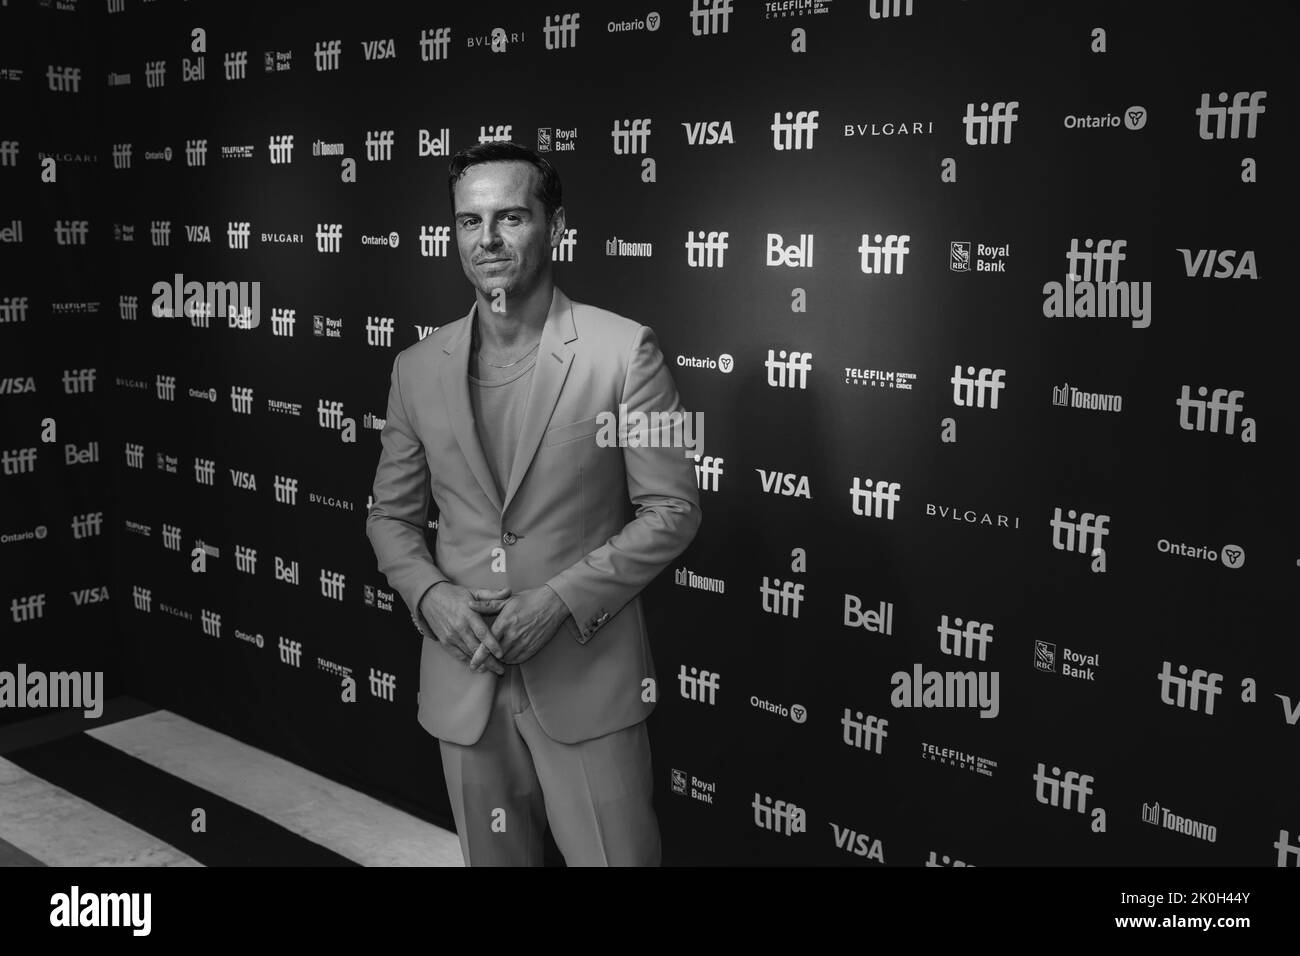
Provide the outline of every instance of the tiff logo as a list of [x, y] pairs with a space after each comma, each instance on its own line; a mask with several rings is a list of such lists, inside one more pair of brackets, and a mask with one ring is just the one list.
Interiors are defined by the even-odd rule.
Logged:
[[206, 165], [207, 143], [207, 139], [187, 139], [185, 149], [186, 165], [190, 167]]
[[242, 545], [236, 544], [234, 548], [234, 560], [236, 571], [252, 575], [256, 573], [256, 568], [258, 557], [256, 549]]
[[296, 309], [274, 308], [271, 311], [271, 324], [273, 335], [280, 336], [292, 336], [294, 331]]
[[[0, 166], [9, 167], [13, 167], [18, 165], [17, 160], [19, 149], [19, 141], [4, 140], [0, 142]], [[115, 157], [118, 143], [114, 145]]]
[[651, 133], [652, 120], [648, 118], [616, 120], [611, 135], [613, 142], [613, 151], [615, 155], [644, 154], [648, 148], [648, 138]]
[[147, 88], [156, 88], [164, 86], [166, 77], [166, 61], [160, 60], [158, 61], [147, 61], [145, 65], [146, 85]]
[[[1077, 237], [1072, 237], [1070, 247], [1066, 254], [1068, 267], [1067, 278], [1076, 281], [1094, 281], [1093, 265], [1096, 264], [1095, 281], [1100, 282], [1106, 281], [1107, 272], [1112, 283], [1119, 280], [1119, 264], [1128, 258], [1121, 250], [1128, 244], [1126, 240], [1099, 239], [1096, 243], [1096, 248], [1093, 252], [1094, 241], [1090, 238], [1084, 240], [1084, 250], [1079, 249]], [[1081, 275], [1077, 270], [1081, 265], [1082, 269]]]
[[962, 630], [963, 622], [960, 617], [954, 617], [952, 626], [949, 626], [947, 614], [943, 614], [937, 629], [940, 636], [939, 643], [940, 650], [945, 654], [972, 658], [978, 655], [978, 660], [984, 661], [986, 657], [986, 647], [993, 639], [991, 632], [993, 625], [971, 619], [966, 621], [964, 631]]
[[426, 29], [421, 29], [419, 44], [422, 62], [428, 62], [447, 59], [449, 54], [450, 36], [450, 28], [444, 27], [432, 30]]
[[12, 620], [16, 623], [21, 623], [42, 618], [45, 604], [45, 593], [39, 593], [18, 598], [14, 598], [11, 602], [10, 608]]
[[576, 47], [580, 13], [566, 13], [559, 15], [559, 22], [553, 25], [551, 16], [545, 16], [543, 29], [544, 45], [546, 50], [565, 49]]
[[279, 658], [281, 662], [294, 667], [301, 667], [302, 644], [298, 641], [286, 640], [282, 635], [278, 641]]
[[716, 35], [729, 32], [729, 18], [732, 11], [732, 0], [692, 0], [692, 7], [689, 14], [691, 20], [692, 36]]
[[124, 451], [126, 467], [139, 469], [143, 467], [143, 455], [144, 445], [136, 443], [124, 443]]
[[902, 275], [904, 271], [904, 259], [910, 251], [907, 247], [910, 235], [875, 234], [873, 243], [872, 235], [864, 233], [857, 251], [861, 254], [860, 269], [865, 274], [895, 274]]
[[171, 221], [150, 220], [150, 231], [151, 245], [156, 246], [170, 246], [171, 225]]
[[90, 537], [96, 537], [101, 534], [103, 519], [103, 512], [92, 512], [81, 515], [74, 515], [71, 520], [71, 527], [73, 538], [77, 540]]
[[331, 571], [321, 568], [319, 579], [321, 594], [325, 597], [340, 601], [344, 600], [345, 578], [343, 572]]
[[497, 141], [510, 141], [512, 138], [512, 125], [480, 126], [479, 144]]
[[790, 581], [783, 582], [778, 579], [772, 579], [769, 585], [769, 577], [765, 575], [760, 586], [761, 602], [762, 610], [768, 613], [798, 618], [800, 605], [804, 598], [804, 584]]
[[563, 233], [560, 241], [552, 250], [552, 262], [572, 262], [574, 250], [576, 246], [576, 228], [567, 228]]
[[269, 147], [270, 163], [275, 164], [288, 164], [292, 162], [292, 154], [294, 143], [294, 136], [291, 134], [271, 135], [269, 141]]
[[193, 464], [196, 484], [214, 485], [215, 469], [215, 461], [211, 459], [206, 459], [195, 457]]
[[382, 347], [391, 347], [395, 320], [390, 317], [368, 316], [366, 318], [366, 339], [368, 345]]
[[47, 65], [47, 77], [49, 90], [55, 92], [78, 93], [81, 73], [80, 68], [72, 67], [57, 67], [53, 65]]
[[[133, 144], [129, 143], [117, 143], [112, 146], [113, 169], [130, 169], [131, 165]], [[8, 162], [4, 165], [10, 165]]]
[[[1081, 775], [1074, 771], [1067, 771], [1063, 781], [1060, 776], [1061, 771], [1059, 767], [1051, 768], [1051, 776], [1047, 776], [1045, 765], [1039, 761], [1033, 778], [1037, 785], [1035, 795], [1039, 803], [1082, 813], [1086, 813], [1086, 799], [1093, 791], [1090, 785], [1095, 779], [1090, 775]], [[1077, 796], [1077, 806], [1072, 806]]]
[[220, 613], [215, 612], [205, 609], [201, 609], [201, 625], [203, 634], [207, 636], [220, 637], [221, 625], [222, 621]]
[[252, 387], [232, 385], [230, 396], [232, 412], [242, 414], [252, 414], [254, 394]]
[[395, 678], [393, 674], [369, 668], [369, 688], [372, 696], [392, 702], [395, 697]]
[[395, 130], [367, 130], [365, 144], [367, 161], [391, 161], [395, 134]]
[[725, 251], [728, 247], [729, 232], [706, 232], [701, 230], [697, 232], [688, 232], [688, 237], [685, 244], [688, 266], [694, 268], [724, 268]]
[[718, 491], [718, 484], [723, 471], [723, 464], [725, 459], [721, 457], [694, 455], [695, 465], [695, 471], [698, 489], [702, 491]]
[[88, 230], [88, 220], [55, 220], [54, 231], [57, 244], [61, 246], [68, 245], [86, 245]]
[[973, 146], [1003, 143], [1010, 144], [1012, 135], [1012, 126], [1019, 117], [1015, 111], [1020, 101], [994, 102], [991, 115], [988, 102], [981, 102], [980, 107], [980, 115], [975, 115], [975, 103], [968, 103], [966, 113], [962, 120], [966, 130], [966, 144]]
[[141, 611], [146, 613], [151, 612], [151, 608], [152, 594], [151, 590], [137, 585], [132, 585], [132, 603], [135, 610]]
[[298, 479], [284, 477], [277, 474], [274, 478], [274, 490], [276, 503], [296, 505], [296, 496], [298, 488]]
[[65, 394], [78, 394], [95, 391], [94, 385], [96, 374], [96, 369], [63, 370], [62, 378]]
[[796, 805], [782, 800], [773, 801], [771, 797], [767, 797], [755, 792], [752, 804], [755, 811], [754, 820], [756, 826], [789, 836], [793, 834], [806, 832], [806, 812]]
[[847, 745], [878, 754], [882, 753], [884, 738], [888, 736], [887, 729], [888, 722], [873, 715], [864, 716], [862, 711], [852, 711], [846, 706], [841, 721], [843, 728], [843, 742]]
[[719, 689], [720, 675], [716, 673], [691, 667], [689, 676], [685, 664], [680, 667], [679, 676], [680, 694], [684, 699], [712, 705], [716, 704], [715, 692]]
[[27, 322], [28, 296], [6, 296], [0, 299], [0, 323]]
[[1102, 541], [1110, 532], [1105, 526], [1111, 516], [1086, 512], [1079, 515], [1076, 523], [1076, 512], [1073, 508], [1066, 512], [1067, 520], [1062, 519], [1062, 508], [1056, 507], [1052, 518], [1049, 523], [1053, 530], [1052, 547], [1057, 550], [1076, 551], [1081, 554], [1096, 554], [1095, 549], [1102, 547]]
[[36, 463], [37, 449], [33, 447], [17, 449], [6, 449], [0, 452], [0, 463], [3, 467], [3, 475], [9, 475], [34, 472]]
[[225, 75], [225, 80], [229, 81], [246, 79], [247, 51], [232, 51], [226, 53], [223, 59]]
[[793, 351], [788, 354], [785, 350], [777, 352], [769, 348], [764, 364], [767, 370], [766, 384], [771, 387], [807, 389], [807, 373], [812, 369], [812, 353]]
[[341, 252], [342, 224], [330, 223], [316, 223], [316, 229], [317, 251], [321, 253], [337, 253]]
[[814, 133], [820, 126], [816, 121], [820, 111], [786, 111], [783, 121], [780, 112], [774, 112], [770, 128], [773, 134], [772, 146], [777, 151], [812, 149]]
[[[1258, 117], [1266, 111], [1261, 101], [1268, 95], [1265, 91], [1240, 91], [1233, 94], [1231, 106], [1210, 107], [1210, 93], [1202, 93], [1200, 105], [1195, 112], [1199, 119], [1199, 135], [1202, 140], [1225, 139], [1238, 139], [1240, 134], [1240, 122], [1243, 115], [1247, 117], [1246, 138], [1252, 139], [1256, 137]], [[1216, 99], [1221, 105], [1227, 102], [1229, 93], [1220, 91]], [[1230, 127], [1225, 129], [1228, 117], [1232, 117]]]
[[852, 512], [854, 515], [892, 520], [895, 518], [895, 505], [900, 499], [901, 483], [879, 480], [865, 479], [865, 486], [856, 474], [850, 490]]
[[[1199, 669], [1193, 670], [1190, 679], [1187, 677], [1188, 669], [1186, 665], [1178, 665], [1179, 676], [1174, 676], [1171, 671], [1171, 663], [1163, 660], [1161, 672], [1156, 675], [1161, 683], [1160, 695], [1162, 703], [1167, 705], [1199, 712], [1203, 693], [1205, 697], [1205, 714], [1213, 715], [1215, 698], [1223, 692], [1219, 685], [1224, 675]], [[1175, 689], [1174, 697], [1169, 696], [1171, 687]]]
[[[955, 365], [954, 374], [950, 380], [953, 385], [953, 401], [956, 406], [984, 408], [986, 394], [989, 395], [989, 408], [994, 410], [998, 409], [998, 395], [1006, 385], [1001, 379], [1005, 373], [1005, 369], [980, 368], [977, 378], [963, 377], [960, 365]], [[975, 367], [967, 367], [967, 377], [975, 374]]]
[[130, 295], [121, 295], [119, 298], [119, 311], [120, 319], [124, 321], [134, 321], [138, 320], [138, 296]]
[[316, 71], [330, 71], [339, 69], [341, 50], [341, 40], [332, 40], [330, 41], [316, 41], [314, 48], [314, 62]]
[[873, 19], [909, 16], [913, 15], [913, 5], [912, 0], [906, 0], [906, 8], [902, 9], [903, 0], [869, 0], [868, 16]]
[[343, 427], [343, 404], [339, 401], [328, 401], [324, 399], [318, 399], [318, 425], [323, 428], [338, 430]]
[[450, 233], [449, 226], [439, 226], [435, 227], [421, 226], [419, 238], [420, 246], [420, 256], [425, 257], [446, 257], [448, 253]]
[[156, 389], [156, 396], [159, 400], [170, 401], [175, 401], [176, 395], [176, 378], [172, 375], [157, 374], [155, 379]]
[[[1229, 435], [1234, 434], [1236, 414], [1245, 410], [1238, 400], [1244, 398], [1244, 391], [1216, 388], [1207, 400], [1208, 388], [1203, 386], [1197, 388], [1198, 400], [1190, 397], [1191, 386], [1182, 385], [1180, 397], [1175, 400], [1179, 408], [1179, 425], [1184, 430], [1206, 431], [1206, 411], [1209, 411], [1209, 432], [1218, 434], [1220, 412], [1226, 413], [1224, 432]], [[1242, 424], [1253, 423], [1253, 419], [1245, 418]], [[1195, 409], [1195, 422], [1189, 415]]]
[[227, 230], [228, 247], [233, 250], [238, 249], [245, 250], [249, 249], [250, 222], [245, 221], [241, 222], [227, 221]]

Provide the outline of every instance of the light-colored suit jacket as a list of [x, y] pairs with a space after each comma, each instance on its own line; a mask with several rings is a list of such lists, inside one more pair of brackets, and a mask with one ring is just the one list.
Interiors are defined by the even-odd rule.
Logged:
[[[652, 329], [605, 310], [573, 301], [556, 287], [541, 339], [508, 488], [502, 501], [477, 435], [469, 394], [470, 335], [476, 308], [399, 353], [395, 358], [367, 529], [381, 571], [404, 600], [423, 636], [417, 719], [433, 737], [465, 745], [474, 744], [484, 732], [498, 676], [491, 671], [476, 673], [441, 647], [418, 608], [426, 589], [444, 580], [470, 588], [510, 588], [512, 593], [549, 584], [573, 614], [540, 651], [520, 666], [522, 677], [539, 725], [552, 738], [569, 744], [607, 734], [644, 720], [654, 708], [642, 684], [656, 676], [638, 593], [692, 541], [701, 519], [693, 460], [679, 447], [601, 447], [597, 440], [599, 413], [681, 411], [681, 403]], [[439, 511], [433, 555], [425, 542], [430, 499]]]

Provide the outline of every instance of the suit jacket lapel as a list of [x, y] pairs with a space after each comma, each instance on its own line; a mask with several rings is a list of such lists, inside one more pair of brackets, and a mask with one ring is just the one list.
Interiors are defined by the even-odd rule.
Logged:
[[508, 508], [536, 454], [546, 427], [550, 420], [573, 359], [573, 351], [565, 344], [577, 338], [570, 301], [559, 288], [555, 287], [551, 306], [541, 337], [527, 405], [510, 474], [509, 483], [502, 511]]
[[444, 347], [445, 354], [440, 375], [442, 393], [453, 432], [468, 465], [475, 478], [488, 498], [499, 512], [504, 511], [501, 499], [477, 434], [469, 392], [468, 370], [472, 325], [475, 320], [476, 302], [465, 318], [463, 327], [455, 339]]

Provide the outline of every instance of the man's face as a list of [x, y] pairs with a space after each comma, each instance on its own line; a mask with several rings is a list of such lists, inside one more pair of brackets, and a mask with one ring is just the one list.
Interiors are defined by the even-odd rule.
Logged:
[[548, 230], [543, 207], [534, 195], [533, 184], [538, 172], [531, 164], [518, 161], [498, 161], [478, 164], [469, 168], [455, 186], [455, 227], [462, 266], [468, 279], [483, 295], [491, 297], [496, 289], [503, 289], [508, 296], [522, 295], [533, 289], [549, 266], [554, 237], [563, 227], [563, 212], [558, 209]]

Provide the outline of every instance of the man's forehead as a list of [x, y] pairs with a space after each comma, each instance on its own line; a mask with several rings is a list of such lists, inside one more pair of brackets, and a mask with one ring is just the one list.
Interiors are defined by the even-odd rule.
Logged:
[[526, 163], [511, 161], [478, 164], [469, 168], [456, 183], [457, 206], [464, 202], [481, 202], [496, 197], [502, 200], [511, 200], [510, 204], [532, 205], [534, 168]]

